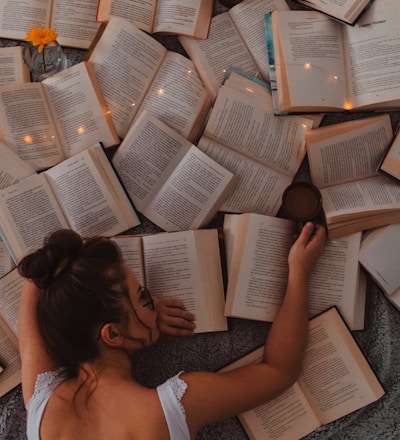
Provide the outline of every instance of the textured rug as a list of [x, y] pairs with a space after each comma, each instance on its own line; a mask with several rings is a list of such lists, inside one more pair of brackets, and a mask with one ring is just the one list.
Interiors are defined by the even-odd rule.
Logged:
[[[368, 287], [368, 304], [366, 316], [366, 329], [353, 334], [382, 384], [387, 393], [379, 401], [323, 427], [304, 438], [310, 440], [344, 439], [349, 440], [396, 440], [400, 438], [400, 314], [386, 299], [371, 281]], [[229, 318], [229, 332], [201, 334], [189, 338], [159, 343], [146, 352], [142, 352], [133, 362], [135, 375], [138, 381], [147, 386], [156, 386], [180, 370], [191, 371], [207, 370], [215, 371], [262, 344], [271, 325], [259, 322]], [[0, 440], [25, 440], [25, 419], [26, 415], [22, 400], [21, 389], [19, 386], [0, 399]], [[233, 417], [203, 428], [196, 440], [243, 440], [248, 439], [237, 418]], [[322, 126], [342, 121], [371, 115], [364, 114], [332, 114], [324, 117]], [[163, 37], [159, 38], [168, 49], [183, 53], [183, 50], [175, 37]], [[134, 233], [153, 232], [160, 230], [142, 217], [143, 223], [140, 227], [135, 229]], [[67, 56], [72, 63], [80, 62], [85, 52], [66, 49]], [[296, 178], [307, 178], [309, 173], [305, 162]], [[397, 125], [400, 119], [400, 111], [391, 113], [393, 128]], [[19, 43], [7, 40], [0, 40], [0, 46], [11, 46]], [[215, 2], [214, 14], [224, 11], [225, 7]], [[288, 1], [289, 6], [295, 7], [294, 2]]]

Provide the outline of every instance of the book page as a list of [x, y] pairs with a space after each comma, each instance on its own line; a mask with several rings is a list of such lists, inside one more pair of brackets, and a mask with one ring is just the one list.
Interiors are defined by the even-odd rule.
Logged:
[[362, 12], [369, 4], [371, 0], [297, 0], [298, 2], [310, 7], [314, 8], [318, 10], [334, 17], [347, 23], [352, 24]]
[[1, 215], [0, 228], [2, 237], [6, 244], [14, 261], [18, 262], [25, 254], [30, 253], [42, 247], [44, 238], [50, 233], [64, 228], [69, 229], [70, 227], [46, 179], [45, 175], [41, 173], [26, 178], [13, 185], [6, 188], [0, 191], [0, 204], [2, 216]]
[[238, 182], [232, 193], [221, 207], [221, 211], [236, 213], [250, 212], [273, 216], [277, 215], [280, 208], [282, 195], [286, 187], [291, 184], [292, 178], [276, 171], [250, 158], [224, 146], [215, 141], [202, 136], [198, 143], [198, 147], [218, 163], [238, 177]]
[[265, 43], [264, 15], [277, 9], [282, 10], [290, 10], [285, 0], [244, 0], [230, 9], [229, 13], [257, 65], [262, 78], [266, 81], [269, 81], [268, 54], [266, 50]]
[[384, 2], [375, 0], [354, 27], [344, 27], [344, 44], [347, 49], [346, 54], [347, 78], [351, 79], [351, 100], [355, 108], [371, 105], [375, 108], [398, 108], [400, 104], [400, 84], [398, 80], [400, 73], [400, 67], [392, 61], [400, 57], [400, 31], [398, 25], [400, 14], [397, 0], [387, 0]]
[[18, 327], [19, 305], [24, 279], [19, 273], [17, 268], [2, 278], [0, 284], [0, 316], [4, 319], [11, 330], [15, 338], [14, 341], [17, 345], [18, 341]]
[[383, 172], [393, 177], [398, 180], [400, 180], [400, 131], [398, 128], [387, 150], [383, 155], [380, 162], [378, 169]]
[[156, 14], [153, 31], [155, 33], [178, 34], [190, 35], [202, 39], [206, 39], [213, 10], [213, 0], [163, 0], [157, 2]]
[[0, 119], [0, 126], [2, 134], [2, 141], [14, 151], [18, 156], [29, 164], [36, 170], [45, 169], [58, 163], [65, 157], [58, 136], [57, 130], [52, 118], [52, 114], [47, 103], [42, 84], [40, 83], [16, 83], [18, 84], [5, 85], [0, 88], [0, 111], [5, 117]]
[[[391, 178], [384, 176], [378, 176], [320, 189], [323, 200], [323, 205], [328, 224], [347, 216], [351, 215], [352, 218], [359, 218], [368, 220], [368, 216], [375, 211], [379, 213], [390, 209], [393, 213], [400, 208], [400, 186]], [[363, 229], [370, 229], [368, 227]]]
[[0, 375], [0, 396], [4, 395], [16, 386], [20, 384], [21, 380], [21, 363], [18, 346], [13, 341], [4, 329], [2, 320], [0, 318], [0, 363], [5, 367], [4, 370]]
[[32, 26], [41, 27], [49, 27], [52, 0], [31, 0], [28, 2], [25, 0], [2, 0], [0, 7], [0, 36], [3, 38], [8, 38], [20, 40], [25, 40], [26, 34], [31, 28]]
[[191, 60], [184, 56], [175, 52], [169, 51], [166, 55], [141, 105], [136, 117], [140, 115], [144, 109], [152, 113], [159, 119], [187, 139], [194, 142], [198, 135], [211, 103], [210, 99]]
[[327, 240], [323, 251], [314, 269], [309, 282], [309, 312], [311, 317], [334, 305], [339, 309], [348, 326], [353, 330], [360, 330], [364, 328], [364, 319], [357, 319], [364, 316], [364, 312], [360, 313], [360, 309], [365, 311], [365, 299], [359, 289], [359, 252], [361, 240], [361, 231], [335, 240], [329, 239]]
[[10, 47], [2, 47], [0, 50], [0, 85], [3, 85], [11, 83], [26, 82], [30, 82], [30, 71], [25, 65], [22, 58], [22, 46], [14, 46]]
[[119, 235], [112, 238], [119, 247], [121, 251], [124, 261], [128, 267], [132, 270], [139, 282], [141, 286], [145, 286], [145, 280], [144, 265], [142, 243], [142, 237], [133, 235]]
[[[292, 108], [298, 111], [307, 111], [328, 108], [339, 110], [349, 108], [346, 96], [346, 75], [344, 67], [343, 48], [343, 42], [341, 24], [316, 11], [272, 11], [273, 42], [275, 51], [278, 97], [280, 111], [286, 111]], [[313, 93], [308, 92], [313, 89]]]
[[310, 321], [310, 329], [309, 340], [301, 375], [298, 381], [310, 401], [323, 424], [328, 423], [369, 404], [381, 397], [384, 393], [383, 389], [353, 337], [335, 309], [332, 309]]
[[[226, 215], [224, 223], [228, 274], [228, 282], [225, 313], [229, 316], [264, 321], [273, 321], [281, 305], [286, 289], [288, 270], [287, 256], [293, 241], [293, 223], [285, 219], [254, 214]], [[353, 327], [360, 325], [355, 316], [359, 301], [358, 278], [358, 257], [361, 235], [357, 234], [336, 241], [327, 240], [324, 250], [310, 278], [309, 287], [309, 311], [312, 316], [333, 305], [338, 306], [346, 318], [349, 326]]]
[[124, 138], [150, 84], [166, 52], [165, 47], [151, 36], [140, 30], [128, 21], [117, 17], [112, 17], [88, 60], [94, 65], [96, 76], [118, 134], [122, 138]]
[[134, 122], [126, 136], [112, 158], [112, 162], [125, 188], [137, 209], [142, 213], [146, 208], [183, 157], [192, 144], [149, 112], [143, 111], [138, 119]]
[[53, 5], [50, 26], [54, 28], [58, 34], [57, 40], [61, 45], [84, 49], [88, 49], [100, 26], [96, 19], [97, 7], [98, 0], [68, 0], [68, 2], [61, 0], [53, 0]]
[[[91, 237], [99, 235], [108, 236], [116, 235], [136, 225], [129, 224], [124, 217], [121, 207], [114, 198], [106, 180], [95, 165], [90, 153], [91, 149], [87, 149], [44, 172], [67, 218], [71, 228], [78, 232], [82, 237]], [[92, 147], [98, 149], [102, 147]]]
[[361, 245], [359, 257], [359, 261], [372, 277], [379, 286], [389, 295], [400, 289], [400, 272], [398, 266], [400, 259], [400, 223], [395, 223], [390, 225], [373, 230], [367, 233], [363, 239]]
[[392, 137], [393, 133], [391, 125], [390, 115], [381, 116], [340, 123], [314, 129], [306, 132], [307, 154], [312, 182], [319, 188], [361, 179], [367, 177], [378, 175], [377, 167]]
[[207, 40], [202, 40], [180, 35], [178, 39], [193, 61], [206, 88], [212, 98], [215, 98], [229, 68], [234, 67], [242, 71], [254, 76], [258, 75], [259, 70], [253, 58], [233, 22], [230, 16], [226, 11], [211, 18], [209, 34]]
[[311, 406], [305, 397], [299, 385], [296, 383], [276, 398], [249, 411], [239, 414], [238, 417], [250, 439], [251, 440], [275, 440], [280, 438], [287, 440], [298, 440], [316, 429], [320, 427], [320, 423]]
[[[251, 410], [245, 412], [238, 415], [239, 420], [243, 426], [250, 440], [275, 440], [280, 438], [287, 440], [297, 440], [319, 427], [320, 423], [317, 417], [298, 384], [296, 383], [274, 399], [262, 404]], [[245, 365], [249, 365], [262, 362], [264, 348], [260, 347], [218, 371], [221, 372], [229, 371]]]
[[12, 270], [13, 265], [12, 264], [12, 259], [10, 254], [3, 240], [1, 238], [0, 240], [0, 278], [2, 277]]
[[81, 62], [48, 78], [42, 82], [55, 122], [64, 150], [65, 156], [70, 157], [99, 142], [106, 148], [120, 143], [119, 138], [115, 129], [103, 98], [99, 92], [99, 88], [92, 65], [86, 62]]
[[203, 135], [231, 148], [277, 171], [293, 178], [300, 166], [305, 156], [305, 142], [304, 133], [306, 128], [311, 128], [313, 123], [310, 119], [294, 116], [274, 116], [271, 95], [263, 103], [259, 100], [226, 86], [222, 86], [215, 101], [206, 126]]
[[194, 145], [192, 145], [189, 150], [163, 185], [156, 196], [143, 212], [146, 217], [165, 230], [170, 232], [191, 229], [196, 229], [206, 225], [214, 216], [228, 197], [232, 192], [237, 182], [237, 178], [230, 172], [213, 160]]
[[151, 293], [156, 297], [174, 298], [184, 302], [186, 310], [196, 314], [196, 332], [220, 331], [227, 330], [227, 321], [223, 315], [224, 297], [217, 230], [202, 230], [200, 231], [185, 231], [173, 233], [154, 234], [143, 237], [143, 248], [146, 277], [146, 285]]
[[0, 142], [0, 189], [3, 189], [17, 182], [22, 179], [31, 175], [35, 174], [35, 169], [26, 162], [21, 159], [9, 148]]
[[110, 20], [111, 16], [122, 17], [132, 22], [136, 27], [145, 31], [146, 32], [151, 33], [153, 28], [153, 23], [155, 15], [157, 0], [99, 0], [98, 5], [97, 19], [100, 21], [106, 22]]

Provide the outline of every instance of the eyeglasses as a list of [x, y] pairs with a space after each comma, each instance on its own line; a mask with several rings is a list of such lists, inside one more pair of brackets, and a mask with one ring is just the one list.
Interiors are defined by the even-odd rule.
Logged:
[[[149, 291], [146, 287], [141, 286], [139, 292], [139, 301], [144, 302], [144, 305], [143, 303], [142, 308], [147, 307], [149, 307], [151, 311], [154, 311], [155, 309], [154, 301]], [[133, 309], [136, 310], [138, 309]]]
[[[141, 309], [142, 308], [149, 307], [151, 311], [155, 311], [155, 306], [153, 298], [147, 288], [143, 286], [140, 286], [138, 290], [139, 294], [139, 301], [141, 302], [145, 302], [138, 308], [132, 308], [135, 312]], [[101, 334], [101, 328], [107, 323], [104, 323], [101, 327], [98, 335], [96, 339], [96, 344], [100, 340]], [[129, 316], [135, 313], [131, 312], [127, 312], [125, 316]]]

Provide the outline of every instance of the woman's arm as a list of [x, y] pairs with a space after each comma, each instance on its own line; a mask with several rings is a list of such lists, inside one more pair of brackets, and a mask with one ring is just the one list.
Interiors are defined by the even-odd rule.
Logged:
[[308, 337], [308, 281], [313, 268], [323, 248], [325, 239], [325, 229], [321, 226], [315, 226], [311, 223], [307, 223], [291, 249], [288, 258], [289, 270], [286, 294], [277, 316], [272, 325], [264, 347], [264, 363], [248, 366], [224, 373], [189, 373], [182, 376], [188, 383], [188, 389], [182, 400], [186, 413], [189, 428], [192, 434], [206, 424], [237, 414], [254, 407], [275, 397], [292, 385], [300, 372]]
[[54, 370], [56, 366], [47, 352], [44, 342], [41, 337], [39, 331], [36, 316], [36, 308], [40, 292], [39, 288], [30, 280], [25, 280], [24, 283], [21, 296], [19, 314], [19, 327], [18, 332], [19, 342], [19, 346], [22, 364], [22, 388], [24, 401], [26, 405], [33, 393], [37, 375], [46, 371]]

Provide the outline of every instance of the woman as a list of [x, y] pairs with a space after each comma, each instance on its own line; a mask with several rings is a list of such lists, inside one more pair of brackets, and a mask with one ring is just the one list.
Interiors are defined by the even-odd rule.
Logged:
[[19, 265], [20, 272], [26, 279], [21, 297], [19, 334], [22, 365], [22, 390], [28, 413], [28, 439], [134, 439], [181, 440], [194, 439], [197, 432], [204, 425], [242, 412], [277, 396], [290, 386], [297, 378], [304, 355], [308, 332], [307, 283], [313, 268], [323, 248], [325, 237], [324, 228], [308, 222], [291, 248], [288, 259], [289, 271], [286, 295], [265, 344], [264, 362], [223, 373], [192, 372], [180, 373], [155, 389], [148, 389], [135, 382], [131, 375], [131, 355], [155, 342], [161, 333], [174, 336], [193, 334], [194, 316], [185, 311], [181, 303], [173, 300], [155, 301], [123, 262], [116, 246], [111, 240], [96, 238], [83, 243], [78, 235], [71, 231], [60, 231], [50, 236], [42, 249], [24, 258]]

